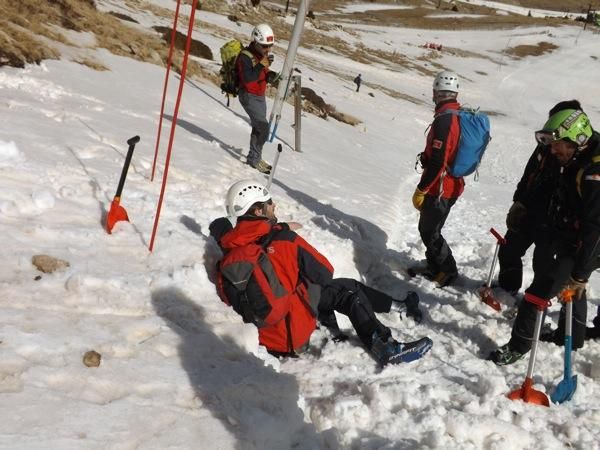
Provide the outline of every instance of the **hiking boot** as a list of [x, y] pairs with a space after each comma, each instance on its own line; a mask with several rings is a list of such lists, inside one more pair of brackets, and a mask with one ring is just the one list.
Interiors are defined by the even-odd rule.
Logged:
[[512, 364], [522, 358], [523, 358], [524, 354], [510, 348], [508, 343], [493, 351], [490, 355], [488, 359], [492, 361], [497, 365], [500, 366]]
[[587, 340], [592, 339], [596, 339], [600, 338], [600, 329], [599, 325], [594, 327], [587, 327], [586, 330], [586, 334], [585, 339]]
[[257, 163], [249, 162], [248, 161], [248, 165], [249, 165], [257, 170], [262, 173], [266, 174], [270, 174], [271, 166], [261, 159]]
[[554, 344], [558, 346], [564, 346], [564, 331], [560, 332], [558, 328], [553, 330], [550, 324], [546, 324], [542, 329], [540, 333], [540, 338], [538, 339], [542, 342], [549, 342]]
[[438, 287], [445, 287], [450, 285], [457, 279], [458, 275], [457, 271], [447, 272], [441, 271], [431, 276], [430, 280], [438, 284]]
[[268, 168], [268, 170], [272, 170], [272, 165], [268, 164], [266, 161], [261, 159], [259, 162], [259, 164], [261, 164], [263, 166]]
[[372, 338], [371, 352], [382, 366], [389, 364], [398, 364], [410, 362], [420, 359], [423, 355], [431, 349], [433, 343], [430, 338], [425, 337], [413, 342], [404, 343], [400, 343], [390, 337], [384, 340], [375, 332]]

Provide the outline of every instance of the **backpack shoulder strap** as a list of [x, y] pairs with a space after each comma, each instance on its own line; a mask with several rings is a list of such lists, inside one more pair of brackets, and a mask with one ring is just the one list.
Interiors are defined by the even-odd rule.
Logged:
[[576, 175], [576, 185], [577, 191], [580, 197], [582, 196], [581, 185], [581, 181], [583, 177], [584, 172], [591, 166], [596, 163], [600, 163], [600, 155], [595, 155], [592, 159], [590, 163], [584, 166], [579, 169]]
[[266, 249], [274, 239], [279, 232], [283, 230], [276, 228], [273, 226], [269, 232], [256, 241], [256, 243], [262, 247], [264, 249]]

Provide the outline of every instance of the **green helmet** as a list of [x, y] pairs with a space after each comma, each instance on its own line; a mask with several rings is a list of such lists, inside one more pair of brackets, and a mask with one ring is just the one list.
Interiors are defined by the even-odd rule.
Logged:
[[545, 124], [543, 128], [539, 133], [541, 137], [545, 137], [551, 141], [566, 139], [574, 143], [579, 147], [584, 146], [588, 141], [592, 135], [593, 131], [588, 117], [583, 111], [574, 109], [565, 109], [552, 115]]

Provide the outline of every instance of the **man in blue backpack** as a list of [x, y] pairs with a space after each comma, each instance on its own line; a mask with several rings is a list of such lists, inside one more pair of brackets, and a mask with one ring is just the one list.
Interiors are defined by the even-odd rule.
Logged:
[[464, 177], [455, 177], [447, 173], [447, 165], [456, 157], [460, 135], [459, 115], [451, 112], [461, 109], [457, 99], [459, 88], [458, 76], [454, 72], [444, 71], [436, 76], [433, 85], [433, 99], [435, 106], [434, 120], [427, 135], [426, 148], [420, 155], [420, 163], [424, 170], [412, 198], [413, 205], [420, 213], [418, 228], [422, 240], [426, 248], [426, 267], [409, 268], [409, 275], [414, 276], [419, 274], [435, 282], [441, 287], [451, 284], [458, 275], [456, 263], [451, 250], [441, 233], [443, 227], [452, 207], [464, 190]]

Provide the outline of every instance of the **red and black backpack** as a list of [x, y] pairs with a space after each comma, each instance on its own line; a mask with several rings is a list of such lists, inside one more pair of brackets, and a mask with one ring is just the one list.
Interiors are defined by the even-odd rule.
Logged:
[[266, 250], [273, 239], [278, 230], [274, 230], [256, 242], [233, 248], [228, 251], [219, 264], [218, 270], [217, 289], [219, 295], [223, 302], [232, 307], [243, 319], [247, 323], [253, 323], [259, 328], [268, 325], [274, 325], [284, 318], [289, 313], [291, 293], [287, 291], [280, 281]]

